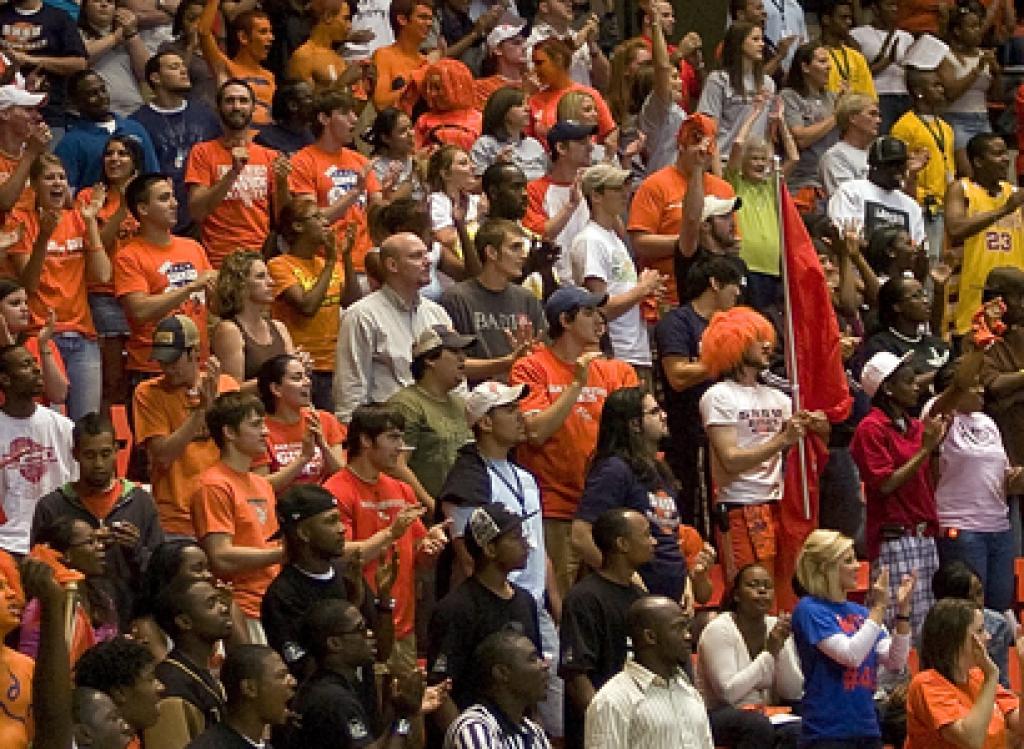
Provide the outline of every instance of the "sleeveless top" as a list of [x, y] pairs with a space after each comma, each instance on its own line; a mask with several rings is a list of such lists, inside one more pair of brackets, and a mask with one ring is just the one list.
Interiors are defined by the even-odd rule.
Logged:
[[284, 341], [274, 320], [267, 320], [271, 334], [271, 339], [269, 344], [259, 344], [252, 338], [242, 325], [235, 320], [231, 320], [239, 329], [243, 339], [244, 367], [244, 381], [256, 378], [262, 363], [275, 356], [287, 353]]
[[[971, 86], [967, 89], [954, 101], [946, 107], [946, 113], [987, 113], [987, 92], [992, 82], [991, 73], [987, 70], [977, 76]], [[955, 75], [957, 79], [965, 77], [976, 67], [980, 58], [980, 54], [964, 55], [964, 62], [961, 62], [957, 55], [951, 51], [946, 57], [951, 63]]]

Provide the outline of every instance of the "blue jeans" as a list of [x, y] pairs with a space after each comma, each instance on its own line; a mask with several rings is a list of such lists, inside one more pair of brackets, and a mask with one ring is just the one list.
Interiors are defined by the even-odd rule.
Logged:
[[992, 132], [991, 125], [987, 112], [945, 112], [942, 116], [954, 131], [955, 140], [954, 145], [955, 150], [964, 150], [972, 137], [978, 134]]
[[937, 540], [937, 547], [942, 565], [956, 559], [966, 563], [977, 573], [983, 584], [985, 592], [985, 606], [998, 612], [1002, 612], [1012, 607], [1014, 591], [1014, 552], [1012, 531], [986, 532], [961, 530], [954, 539], [944, 535]]
[[67, 402], [67, 415], [74, 421], [90, 412], [99, 412], [101, 407], [102, 379], [101, 357], [98, 343], [85, 337], [81, 333], [65, 332], [56, 334], [53, 339], [64, 361], [69, 381], [69, 388]]

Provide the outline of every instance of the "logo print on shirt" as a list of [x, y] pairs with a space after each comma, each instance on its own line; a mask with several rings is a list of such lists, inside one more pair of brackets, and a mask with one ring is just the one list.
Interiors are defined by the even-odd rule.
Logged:
[[[165, 293], [185, 286], [198, 278], [198, 272], [191, 261], [167, 261], [159, 266], [157, 271], [167, 279], [167, 285]], [[205, 304], [205, 291], [197, 291], [190, 294], [190, 300], [199, 306]]]
[[17, 463], [17, 469], [24, 479], [34, 484], [39, 482], [46, 472], [48, 465], [57, 462], [56, 454], [53, 449], [36, 442], [28, 437], [18, 437], [11, 441], [8, 452], [0, 456], [0, 467], [6, 468]]
[[254, 512], [262, 525], [266, 523], [269, 516], [267, 502], [263, 497], [254, 497], [246, 500], [247, 503]]
[[[358, 177], [356, 171], [340, 167], [336, 165], [331, 165], [322, 173], [331, 182], [332, 186], [328, 193], [328, 203], [333, 204], [339, 200], [356, 185]], [[366, 200], [366, 195], [364, 191], [354, 204], [365, 208]]]
[[[259, 164], [247, 164], [237, 178], [224, 200], [239, 200], [248, 208], [252, 208], [256, 201], [266, 201], [269, 192], [268, 181], [268, 166]], [[231, 169], [230, 165], [220, 165], [218, 169], [221, 178]]]

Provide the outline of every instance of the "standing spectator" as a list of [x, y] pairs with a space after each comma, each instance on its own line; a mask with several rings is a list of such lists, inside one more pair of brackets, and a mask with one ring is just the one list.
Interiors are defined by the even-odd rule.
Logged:
[[350, 547], [362, 556], [366, 581], [377, 591], [376, 570], [385, 562], [398, 565], [397, 576], [393, 587], [395, 648], [392, 652], [391, 665], [414, 669], [417, 650], [414, 627], [416, 596], [414, 575], [417, 565], [431, 563], [446, 542], [443, 525], [432, 526], [429, 531], [419, 519], [427, 509], [417, 502], [411, 486], [389, 476], [397, 465], [403, 442], [404, 420], [385, 406], [360, 406], [353, 413], [346, 440], [349, 464], [324, 484], [337, 501]]
[[545, 541], [562, 594], [568, 590], [576, 576], [578, 561], [571, 547], [571, 525], [583, 493], [585, 464], [597, 440], [599, 415], [609, 394], [620, 388], [638, 385], [636, 373], [627, 363], [618, 360], [601, 358], [597, 325], [599, 311], [607, 297], [589, 293], [578, 287], [565, 287], [552, 294], [545, 306], [550, 342], [514, 363], [508, 380], [511, 385], [526, 383], [530, 392], [519, 404], [527, 419], [529, 442], [518, 450], [523, 466], [536, 477], [542, 493]]
[[451, 286], [455, 281], [473, 277], [479, 273], [479, 259], [471, 247], [464, 246], [460, 236], [459, 224], [465, 227], [479, 221], [480, 196], [474, 192], [476, 182], [468, 152], [457, 145], [443, 144], [431, 153], [427, 166], [427, 181], [430, 192], [426, 199], [431, 221], [431, 283], [420, 293], [437, 302], [443, 290]]
[[388, 202], [401, 198], [413, 198], [421, 201], [427, 193], [421, 173], [421, 165], [414, 159], [415, 149], [412, 120], [408, 114], [397, 108], [391, 107], [377, 114], [370, 128], [360, 136], [362, 140], [371, 146], [373, 172], [382, 186], [386, 182], [393, 185], [386, 198]]
[[64, 133], [67, 103], [66, 78], [73, 73], [86, 70], [87, 56], [84, 44], [73, 19], [66, 13], [39, 0], [17, 0], [0, 9], [0, 38], [6, 43], [5, 56], [16, 70], [39, 70], [43, 75], [48, 96], [42, 111], [43, 118], [53, 131], [55, 141], [59, 141]]
[[39, 105], [46, 100], [46, 93], [31, 92], [15, 83], [8, 83], [0, 87], [0, 170], [0, 211], [6, 212], [15, 207], [30, 209], [35, 205], [35, 196], [28, 184], [29, 172], [32, 164], [38, 156], [47, 150], [51, 140], [50, 128], [42, 120]]
[[0, 348], [0, 391], [4, 398], [0, 411], [0, 452], [11, 457], [0, 469], [0, 494], [5, 522], [0, 528], [0, 549], [22, 557], [29, 551], [30, 527], [35, 509], [40, 498], [55, 490], [69, 479], [77, 480], [78, 468], [72, 454], [72, 421], [54, 411], [37, 405], [34, 399], [42, 395], [43, 379], [39, 366], [30, 352], [20, 345], [8, 345]]
[[[126, 346], [128, 375], [131, 387], [160, 369], [150, 359], [150, 347], [157, 322], [171, 314], [180, 313], [190, 318], [198, 336], [197, 360], [203, 360], [208, 355], [206, 298], [216, 280], [216, 272], [211, 269], [204, 248], [195, 241], [170, 234], [178, 216], [172, 181], [162, 175], [150, 173], [135, 178], [127, 187], [124, 198], [130, 212], [139, 223], [139, 233], [117, 251], [114, 264], [114, 292], [127, 314], [130, 332]], [[136, 433], [139, 443], [144, 440]]]
[[415, 146], [420, 149], [433, 145], [456, 145], [467, 151], [481, 134], [481, 111], [475, 108], [474, 85], [472, 74], [466, 66], [457, 60], [443, 59], [428, 65], [424, 72], [420, 102], [426, 105], [426, 110], [419, 113], [414, 124]]
[[199, 475], [217, 462], [218, 451], [210, 436], [205, 418], [218, 393], [237, 390], [238, 384], [226, 375], [221, 375], [215, 359], [210, 360], [205, 373], [200, 373], [199, 334], [193, 321], [184, 315], [175, 315], [162, 320], [155, 329], [151, 357], [158, 362], [163, 374], [140, 384], [134, 389], [133, 406], [136, 441], [145, 448], [150, 464], [150, 477], [162, 528], [168, 534], [192, 536], [194, 532], [189, 502], [198, 485]]
[[835, 118], [841, 138], [821, 155], [818, 167], [826, 198], [832, 196], [844, 181], [864, 179], [868, 172], [868, 148], [879, 134], [880, 111], [876, 101], [869, 95], [850, 93], [839, 98], [836, 104]]
[[853, 0], [828, 0], [819, 10], [822, 44], [828, 48], [832, 63], [829, 77], [828, 90], [837, 93], [861, 93], [877, 100], [877, 95], [871, 70], [863, 54], [848, 43], [850, 34], [854, 21]]
[[288, 78], [306, 83], [312, 88], [345, 87], [358, 83], [362, 74], [362, 65], [349, 63], [336, 49], [347, 40], [351, 27], [349, 2], [311, 8], [311, 26], [303, 43], [294, 50], [289, 57], [287, 68]]
[[515, 21], [498, 24], [487, 36], [486, 45], [488, 56], [483, 65], [483, 75], [477, 77], [475, 83], [476, 107], [483, 111], [494, 92], [501, 88], [508, 87], [523, 90], [523, 78], [528, 68], [528, 61], [526, 47], [526, 39], [523, 34], [526, 27], [526, 22]]
[[344, 311], [338, 336], [334, 385], [336, 415], [343, 423], [347, 423], [356, 407], [364, 403], [382, 403], [403, 387], [412, 383], [411, 363], [413, 343], [426, 328], [439, 324], [451, 328], [451, 320], [441, 306], [421, 296], [420, 291], [429, 281], [429, 257], [422, 239], [410, 233], [401, 233], [389, 237], [380, 247], [380, 259], [385, 285]]
[[899, 0], [871, 0], [872, 24], [853, 28], [849, 35], [859, 46], [861, 52], [868, 62], [878, 95], [881, 118], [880, 132], [888, 133], [901, 114], [906, 112], [911, 103], [908, 91], [903, 59], [915, 38], [909, 33], [896, 27], [900, 17]]
[[67, 372], [59, 350], [53, 340], [53, 325], [47, 324], [34, 335], [28, 332], [31, 327], [31, 312], [29, 308], [27, 292], [22, 285], [13, 279], [0, 279], [0, 316], [2, 320], [0, 327], [0, 335], [5, 325], [7, 331], [3, 345], [16, 344], [24, 346], [36, 359], [40, 366], [44, 381], [44, 391], [39, 401], [42, 405], [59, 405], [65, 402], [68, 390]]
[[539, 141], [525, 133], [529, 123], [529, 113], [524, 92], [520, 87], [506, 86], [493, 91], [483, 107], [482, 124], [482, 134], [474, 143], [470, 152], [475, 174], [482, 175], [485, 170], [499, 160], [512, 163], [521, 169], [530, 181], [540, 179], [549, 169], [549, 160], [546, 151]]
[[313, 120], [314, 90], [311, 84], [303, 80], [286, 80], [276, 87], [272, 101], [271, 114], [274, 122], [262, 127], [253, 140], [257, 144], [279, 152], [290, 158], [298, 151], [314, 142], [311, 126]]
[[763, 5], [765, 38], [780, 52], [785, 51], [780, 67], [786, 71], [790, 70], [796, 47], [808, 42], [810, 38], [806, 24], [803, 5], [797, 0], [781, 0], [777, 3], [771, 0]]
[[596, 693], [610, 679], [622, 669], [626, 661], [630, 633], [626, 620], [631, 604], [646, 594], [634, 581], [640, 567], [651, 561], [657, 541], [651, 536], [649, 520], [637, 511], [621, 507], [607, 510], [595, 521], [592, 528], [593, 540], [602, 555], [602, 567], [572, 587], [564, 599], [560, 632], [561, 646], [559, 673], [566, 681], [565, 720], [566, 747], [577, 749], [584, 747], [584, 717]]
[[427, 58], [420, 50], [435, 24], [434, 0], [398, 0], [392, 2], [386, 14], [395, 39], [394, 43], [379, 47], [372, 53], [372, 61], [377, 73], [376, 83], [372, 95], [372, 103], [378, 112], [398, 104], [405, 87], [412, 81], [422, 77], [422, 69], [427, 63]]
[[230, 78], [218, 88], [217, 105], [223, 133], [221, 137], [195, 144], [189, 152], [184, 180], [189, 187], [189, 213], [200, 226], [202, 241], [213, 267], [218, 268], [227, 256], [239, 249], [259, 251], [265, 243], [270, 226], [272, 205], [276, 211], [286, 201], [288, 193], [288, 161], [283, 155], [252, 142], [252, 126], [255, 100], [252, 86], [244, 80]]
[[482, 65], [487, 49], [484, 43], [506, 11], [504, 3], [495, 3], [475, 19], [470, 16], [470, 3], [463, 0], [442, 0], [440, 4], [439, 18], [441, 35], [444, 39], [446, 45], [445, 56], [461, 61], [471, 70], [475, 79], [482, 75]]
[[[147, 47], [152, 50], [154, 55], [164, 52], [173, 52], [179, 55], [185, 64], [196, 100], [204, 102], [210, 108], [214, 108], [218, 81], [211, 71], [203, 56], [199, 40], [198, 22], [205, 7], [205, 0], [182, 0], [171, 17], [169, 32], [170, 39], [158, 41], [154, 51], [152, 43], [147, 42]], [[158, 11], [159, 16], [167, 16], [163, 11]], [[133, 0], [133, 2], [145, 2], [148, 0]], [[145, 40], [147, 32], [143, 30], [142, 34]]]
[[70, 103], [79, 114], [68, 118], [66, 134], [57, 142], [54, 152], [62, 161], [67, 172], [69, 184], [75, 191], [96, 184], [102, 177], [102, 154], [107, 141], [112, 134], [126, 134], [136, 139], [142, 148], [145, 171], [156, 171], [159, 167], [153, 145], [145, 128], [136, 121], [111, 111], [109, 90], [106, 82], [97, 72], [88, 69], [69, 75], [67, 82], [67, 91]]
[[618, 234], [626, 208], [630, 173], [606, 163], [586, 168], [580, 179], [580, 189], [585, 200], [590, 219], [572, 241], [570, 255], [573, 282], [595, 294], [609, 296], [602, 310], [607, 322], [614, 357], [632, 365], [639, 375], [649, 386], [652, 382], [652, 360], [646, 324], [641, 313], [641, 304], [650, 300], [657, 301], [663, 292], [666, 279], [656, 269], [648, 268], [638, 274], [627, 247]]
[[603, 88], [607, 85], [610, 65], [598, 43], [599, 19], [591, 13], [578, 31], [573, 31], [573, 3], [569, 0], [539, 0], [530, 35], [526, 43], [526, 51], [535, 68], [539, 67], [533, 54], [543, 41], [550, 39], [569, 40], [571, 61], [566, 60], [563, 66], [571, 79], [582, 86]]
[[111, 112], [127, 118], [144, 103], [139, 85], [149, 53], [138, 32], [136, 15], [127, 8], [115, 8], [114, 3], [107, 0], [88, 0], [83, 3], [78, 23], [89, 58], [90, 67], [103, 78], [111, 95]]
[[165, 540], [153, 498], [143, 487], [114, 475], [117, 452], [113, 425], [105, 418], [91, 412], [78, 420], [72, 433], [73, 443], [72, 454], [78, 466], [78, 481], [70, 481], [40, 499], [33, 514], [30, 541], [34, 546], [41, 532], [59, 518], [72, 518], [86, 523], [101, 536], [100, 541], [105, 544], [104, 576], [110, 584], [122, 631], [128, 631], [141, 587], [143, 574], [153, 550]]
[[192, 222], [189, 210], [188, 189], [185, 183], [185, 170], [189, 152], [196, 144], [216, 138], [221, 132], [220, 122], [206, 101], [194, 95], [194, 82], [190, 77], [188, 64], [179, 53], [165, 50], [148, 59], [145, 68], [145, 80], [153, 94], [152, 101], [136, 110], [130, 118], [143, 126], [151, 139], [161, 174], [172, 180], [179, 213], [173, 230], [180, 233], [189, 228]]
[[296, 346], [309, 354], [312, 364], [310, 375], [312, 381], [311, 402], [318, 409], [334, 412], [333, 390], [335, 345], [341, 308], [358, 300], [361, 294], [352, 260], [353, 232], [347, 232], [341, 246], [342, 264], [339, 268], [337, 239], [313, 200], [303, 198], [290, 200], [281, 211], [278, 231], [287, 244], [287, 251], [267, 261], [267, 268], [274, 282], [275, 301], [272, 308], [273, 317], [286, 325]]
[[663, 596], [649, 596], [636, 601], [629, 607], [626, 625], [634, 653], [625, 661], [622, 671], [611, 677], [596, 693], [586, 712], [585, 745], [597, 749], [626, 749], [641, 745], [650, 749], [667, 749], [678, 746], [680, 736], [686, 736], [687, 745], [701, 749], [711, 749], [714, 745], [706, 711], [700, 693], [693, 687], [687, 674], [690, 653], [689, 630], [692, 618], [677, 601]]
[[[556, 37], [550, 37], [537, 42], [532, 48], [531, 57], [534, 73], [543, 87], [542, 91], [533, 94], [527, 99], [531, 117], [531, 134], [543, 141], [557, 122], [557, 105], [562, 96], [569, 91], [581, 91], [591, 95], [597, 108], [599, 125], [596, 131], [602, 143], [617, 126], [604, 99], [597, 90], [572, 78], [570, 65], [573, 58], [573, 52], [568, 43]], [[567, 6], [566, 0], [550, 0], [551, 3]], [[549, 149], [554, 150], [549, 141]]]
[[[860, 379], [863, 390], [872, 400], [872, 410], [857, 426], [849, 449], [863, 481], [866, 498], [866, 537], [868, 557], [877, 572], [885, 568], [898, 577], [914, 572], [927, 581], [939, 566], [935, 540], [939, 527], [929, 460], [945, 435], [946, 423], [942, 416], [914, 419], [907, 413], [918, 405], [918, 386], [907, 354], [902, 358], [888, 352], [876, 353], [865, 365]], [[914, 592], [911, 632], [918, 633], [933, 599], [928, 585], [922, 585]], [[890, 594], [900, 584], [894, 580], [890, 584]], [[887, 615], [890, 620], [897, 612], [891, 609]]]
[[[653, 70], [653, 84], [650, 91], [642, 100], [637, 118], [638, 134], [643, 136], [646, 153], [643, 174], [647, 177], [676, 161], [677, 155], [676, 135], [686, 116], [683, 105], [687, 98], [679, 67], [673, 64], [662, 23], [651, 23], [651, 50]], [[642, 79], [638, 75], [630, 85], [630, 98], [635, 106]], [[616, 122], [623, 122], [617, 116]], [[688, 37], [682, 41], [687, 43]]]
[[801, 744], [809, 746], [877, 746], [882, 740], [874, 699], [878, 666], [897, 672], [904, 667], [911, 644], [910, 631], [911, 595], [916, 581], [913, 575], [903, 578], [899, 585], [895, 605], [899, 613], [895, 636], [891, 638], [883, 623], [890, 600], [889, 572], [885, 568], [872, 586], [871, 610], [847, 600], [848, 593], [856, 588], [860, 564], [855, 556], [852, 540], [835, 531], [815, 530], [806, 538], [797, 560], [796, 579], [806, 592], [793, 611], [792, 629], [805, 681], [801, 715]]

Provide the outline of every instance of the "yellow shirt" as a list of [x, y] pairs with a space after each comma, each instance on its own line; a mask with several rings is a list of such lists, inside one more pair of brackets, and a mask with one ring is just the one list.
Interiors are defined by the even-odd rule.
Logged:
[[849, 83], [849, 92], [866, 94], [877, 100], [877, 94], [868, 63], [862, 54], [851, 47], [844, 45], [837, 49], [828, 48], [831, 61], [829, 76], [826, 90], [837, 93], [841, 91], [841, 84], [844, 79]]
[[916, 199], [923, 205], [926, 197], [931, 196], [940, 208], [943, 204], [946, 189], [953, 179], [955, 170], [953, 141], [954, 135], [951, 127], [942, 118], [926, 116], [925, 121], [915, 112], [907, 111], [893, 126], [890, 134], [901, 139], [907, 144], [909, 152], [925, 148], [929, 153], [929, 163], [918, 173]]
[[[981, 305], [982, 290], [988, 274], [993, 268], [1004, 266], [1024, 267], [1024, 214], [1018, 209], [964, 241], [959, 288], [956, 300], [955, 329], [958, 334], [964, 334], [970, 331], [971, 318]], [[981, 186], [965, 178], [962, 182], [967, 203], [967, 216], [972, 216], [996, 210], [1006, 203], [1015, 188], [1009, 182], [1002, 182], [999, 196], [993, 197]]]

